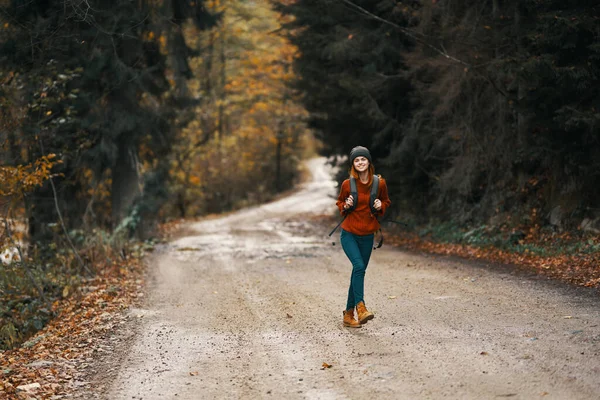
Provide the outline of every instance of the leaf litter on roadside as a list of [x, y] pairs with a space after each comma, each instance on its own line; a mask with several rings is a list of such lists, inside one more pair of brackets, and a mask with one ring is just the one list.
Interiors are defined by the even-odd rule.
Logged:
[[95, 355], [107, 351], [108, 344], [105, 339], [128, 318], [123, 311], [143, 297], [141, 291], [143, 284], [142, 276], [143, 268], [138, 259], [129, 259], [126, 265], [116, 262], [107, 266], [95, 277], [86, 282], [86, 286], [78, 289], [72, 288], [69, 297], [54, 302], [52, 308], [57, 316], [19, 348], [0, 352], [0, 398], [5, 399], [40, 398], [58, 398], [66, 396], [78, 386], [87, 387], [85, 367], [89, 366]]
[[[529, 251], [519, 252], [510, 251], [492, 246], [479, 246], [464, 244], [436, 242], [428, 238], [411, 233], [391, 233], [386, 236], [386, 243], [408, 249], [423, 251], [432, 254], [457, 256], [469, 259], [485, 260], [493, 263], [514, 265], [523, 270], [532, 270], [539, 274], [576, 285], [596, 288], [600, 287], [600, 252], [582, 252], [570, 254], [540, 255]], [[550, 249], [554, 247], [553, 243], [560, 238], [536, 234], [531, 234], [527, 242], [542, 249]], [[563, 241], [574, 240], [566, 232], [562, 237]]]

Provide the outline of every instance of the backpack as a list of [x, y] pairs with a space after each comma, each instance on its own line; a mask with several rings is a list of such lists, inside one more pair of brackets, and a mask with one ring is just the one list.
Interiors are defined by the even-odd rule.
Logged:
[[[372, 213], [376, 215], [377, 211], [373, 205], [378, 196], [379, 188], [379, 181], [380, 179], [378, 175], [373, 175], [373, 180], [370, 193], [370, 203], [369, 205]], [[349, 178], [350, 182], [350, 193], [354, 200], [352, 207], [347, 210], [347, 214], [355, 209], [358, 202], [358, 192], [357, 188], [356, 179], [352, 176]]]
[[[354, 200], [352, 206], [348, 208], [346, 214], [342, 219], [328, 235], [330, 238], [333, 234], [339, 227], [350, 213], [356, 208], [358, 201], [358, 192], [357, 188], [356, 179], [352, 175], [349, 179], [350, 187], [350, 193]], [[377, 175], [373, 175], [373, 181], [371, 187], [369, 204], [371, 212], [375, 215], [379, 211], [374, 208], [374, 202], [378, 197], [380, 177]], [[374, 246], [374, 249], [382, 247], [383, 241], [383, 235], [380, 228], [379, 230], [381, 236], [380, 240], [376, 246]], [[335, 245], [335, 241], [333, 244]]]

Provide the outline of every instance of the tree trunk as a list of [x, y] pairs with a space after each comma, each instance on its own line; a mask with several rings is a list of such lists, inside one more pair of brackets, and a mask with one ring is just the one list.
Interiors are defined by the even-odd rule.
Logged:
[[140, 193], [140, 186], [138, 171], [136, 150], [133, 145], [122, 140], [118, 144], [118, 156], [112, 171], [112, 181], [111, 198], [113, 227], [117, 227], [122, 220], [126, 217], [133, 202]]
[[282, 187], [281, 180], [281, 161], [282, 145], [283, 133], [279, 132], [276, 137], [276, 176], [276, 180], [275, 184], [277, 192], [280, 192]]
[[221, 66], [220, 87], [219, 109], [218, 113], [219, 125], [219, 135], [222, 139], [227, 133], [227, 124], [224, 107], [224, 103], [226, 98], [226, 64], [226, 55], [225, 50], [226, 46], [225, 33], [225, 20], [223, 19], [221, 32], [220, 33], [221, 42], [220, 51], [220, 62]]
[[206, 94], [211, 99], [212, 83], [212, 75], [213, 65], [214, 49], [215, 35], [214, 30], [212, 30], [209, 37], [209, 41], [207, 50], [204, 58], [206, 67], [204, 77], [204, 86]]
[[[521, 100], [526, 96], [526, 89], [520, 77], [517, 77], [517, 100], [515, 117], [517, 133], [517, 144], [519, 149], [523, 149], [526, 144], [526, 117], [522, 114], [520, 104]], [[514, 35], [516, 39], [517, 47], [517, 54], [523, 54], [523, 48], [521, 38], [521, 15], [518, 4], [515, 6], [514, 25]]]
[[[527, 121], [525, 116], [523, 115], [521, 101], [526, 95], [526, 87], [522, 79], [518, 72], [516, 72], [517, 86], [517, 93], [514, 110], [514, 116], [516, 135], [516, 150], [522, 152], [526, 149], [526, 137]], [[513, 32], [517, 45], [517, 54], [522, 55], [524, 51], [522, 43], [521, 32], [521, 14], [517, 3], [515, 6]], [[526, 185], [528, 178], [527, 174], [524, 169], [522, 162], [517, 172], [518, 187], [521, 188]]]

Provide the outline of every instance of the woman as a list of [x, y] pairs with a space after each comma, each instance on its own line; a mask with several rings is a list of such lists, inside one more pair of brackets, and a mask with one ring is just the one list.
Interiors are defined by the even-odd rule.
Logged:
[[[351, 168], [350, 175], [356, 182], [357, 200], [351, 194], [350, 178], [342, 183], [340, 192], [336, 203], [341, 213], [345, 218], [341, 226], [341, 242], [343, 249], [353, 266], [349, 289], [346, 309], [343, 313], [343, 324], [348, 327], [359, 328], [375, 316], [368, 311], [364, 302], [364, 277], [373, 247], [374, 233], [381, 228], [377, 218], [383, 215], [391, 203], [389, 198], [386, 184], [383, 179], [379, 179], [379, 189], [375, 200], [371, 203], [371, 189], [374, 179], [374, 168], [369, 150], [361, 145], [352, 149], [350, 153]], [[353, 316], [356, 308], [358, 320]]]

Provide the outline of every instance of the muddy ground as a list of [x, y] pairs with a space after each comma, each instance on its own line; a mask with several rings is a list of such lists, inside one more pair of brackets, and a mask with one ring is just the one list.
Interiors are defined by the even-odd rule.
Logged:
[[185, 235], [160, 248], [150, 261], [147, 297], [143, 307], [130, 310], [123, 328], [114, 332], [112, 351], [103, 355], [89, 371], [93, 385], [77, 394], [82, 398], [125, 399], [202, 399], [225, 398], [262, 399], [486, 399], [503, 398], [526, 399], [600, 399], [600, 300], [597, 291], [574, 288], [525, 275], [510, 268], [404, 252], [386, 246], [374, 252], [367, 272], [365, 289], [367, 305], [377, 316], [360, 329], [345, 328], [341, 325], [351, 268], [339, 244], [338, 233], [332, 243], [322, 225], [314, 222], [315, 216], [332, 212], [336, 188], [321, 159], [312, 161], [313, 179], [287, 198], [220, 218], [186, 224]]

